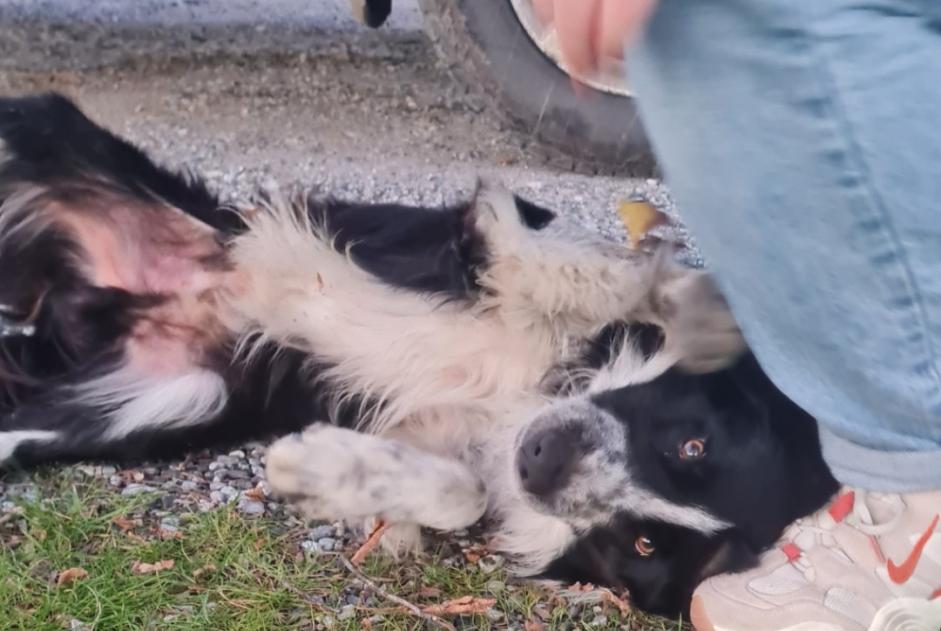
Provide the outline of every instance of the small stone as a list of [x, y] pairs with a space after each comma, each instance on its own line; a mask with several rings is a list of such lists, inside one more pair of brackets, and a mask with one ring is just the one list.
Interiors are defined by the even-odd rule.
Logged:
[[495, 554], [494, 554], [481, 557], [478, 562], [480, 569], [486, 573], [491, 573], [497, 570], [503, 566], [504, 560], [502, 556]]
[[333, 537], [336, 531], [333, 526], [327, 525], [320, 525], [322, 526], [317, 526], [311, 529], [309, 535], [311, 539], [321, 539], [327, 537]]
[[493, 580], [486, 583], [485, 587], [488, 592], [494, 594], [498, 594], [504, 591], [507, 585], [502, 581], [497, 580]]
[[189, 480], [185, 480], [180, 483], [180, 490], [186, 492], [192, 492], [197, 491], [199, 486], [196, 482]]
[[225, 496], [229, 498], [233, 497], [238, 495], [238, 491], [234, 487], [226, 485], [218, 490]]
[[320, 623], [322, 624], [324, 628], [331, 629], [336, 625], [336, 621], [333, 617], [329, 615], [325, 615], [320, 619]]
[[116, 475], [111, 475], [109, 478], [109, 485], [112, 486], [117, 487], [122, 486], [123, 480], [120, 476]]
[[221, 504], [226, 502], [225, 496], [219, 491], [210, 491], [209, 497], [212, 502], [216, 504]]
[[356, 611], [354, 605], [344, 605], [340, 610], [337, 616], [337, 620], [346, 620], [351, 618], [356, 615]]
[[160, 527], [164, 529], [170, 530], [174, 530], [179, 528], [180, 522], [178, 517], [174, 516], [166, 516], [161, 521]]
[[153, 487], [147, 485], [135, 483], [130, 483], [122, 490], [121, 494], [124, 496], [134, 496], [146, 493], [156, 492], [158, 490]]
[[263, 502], [245, 499], [241, 499], [238, 504], [238, 509], [243, 513], [247, 515], [262, 515], [265, 511], [265, 506]]
[[336, 541], [334, 538], [326, 537], [317, 540], [317, 544], [322, 551], [333, 551], [336, 546]]
[[307, 552], [315, 554], [320, 554], [321, 550], [317, 541], [309, 540], [305, 540], [300, 543], [302, 549]]
[[228, 456], [234, 458], [239, 459], [243, 459], [247, 456], [243, 450], [234, 450], [230, 452], [229, 452]]

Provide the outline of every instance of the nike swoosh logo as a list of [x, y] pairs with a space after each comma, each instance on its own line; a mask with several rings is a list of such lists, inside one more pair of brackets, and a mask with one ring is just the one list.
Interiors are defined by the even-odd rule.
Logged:
[[887, 560], [887, 570], [889, 578], [896, 584], [902, 584], [908, 581], [913, 575], [922, 555], [925, 546], [939, 522], [939, 515], [936, 514], [930, 525], [915, 544], [911, 552], [901, 565], [897, 565], [891, 560]]

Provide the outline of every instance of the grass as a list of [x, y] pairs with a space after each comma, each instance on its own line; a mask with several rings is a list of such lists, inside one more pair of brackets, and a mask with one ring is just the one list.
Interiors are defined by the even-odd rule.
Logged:
[[[157, 531], [158, 520], [146, 510], [153, 496], [122, 497], [98, 481], [78, 480], [66, 470], [40, 476], [41, 497], [17, 501], [17, 514], [0, 518], [0, 613], [3, 630], [198, 630], [388, 629], [393, 631], [429, 628], [424, 621], [360, 584], [333, 554], [305, 555], [299, 548], [301, 532], [286, 529], [282, 519], [245, 517], [232, 507], [181, 515], [178, 536]], [[446, 618], [458, 629], [581, 629], [678, 630], [680, 625], [631, 613], [623, 617], [615, 607], [578, 606], [537, 587], [509, 583], [501, 572], [485, 573], [477, 565], [455, 560], [453, 549], [445, 543], [419, 562], [397, 562], [374, 551], [359, 569], [381, 589], [422, 607], [465, 596], [496, 599], [490, 614]], [[155, 563], [173, 561], [173, 567], [151, 574], [135, 574], [134, 563]], [[81, 568], [88, 575], [61, 585], [58, 576], [68, 568]]]

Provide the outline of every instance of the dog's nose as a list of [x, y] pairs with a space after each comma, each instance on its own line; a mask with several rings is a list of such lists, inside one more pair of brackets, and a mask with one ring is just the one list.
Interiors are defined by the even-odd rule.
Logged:
[[578, 450], [578, 440], [577, 431], [566, 429], [553, 429], [535, 433], [524, 440], [517, 455], [517, 465], [520, 478], [524, 490], [536, 496], [546, 496], [562, 488], [567, 483], [575, 464]]

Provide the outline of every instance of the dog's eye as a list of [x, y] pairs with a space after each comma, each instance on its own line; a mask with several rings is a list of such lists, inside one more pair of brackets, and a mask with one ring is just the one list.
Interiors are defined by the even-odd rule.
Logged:
[[697, 438], [688, 440], [681, 444], [679, 450], [679, 457], [683, 460], [692, 460], [700, 458], [704, 456], [706, 451], [705, 440]]
[[655, 547], [652, 541], [648, 537], [641, 535], [635, 539], [634, 546], [637, 553], [642, 557], [650, 557], [655, 551]]

